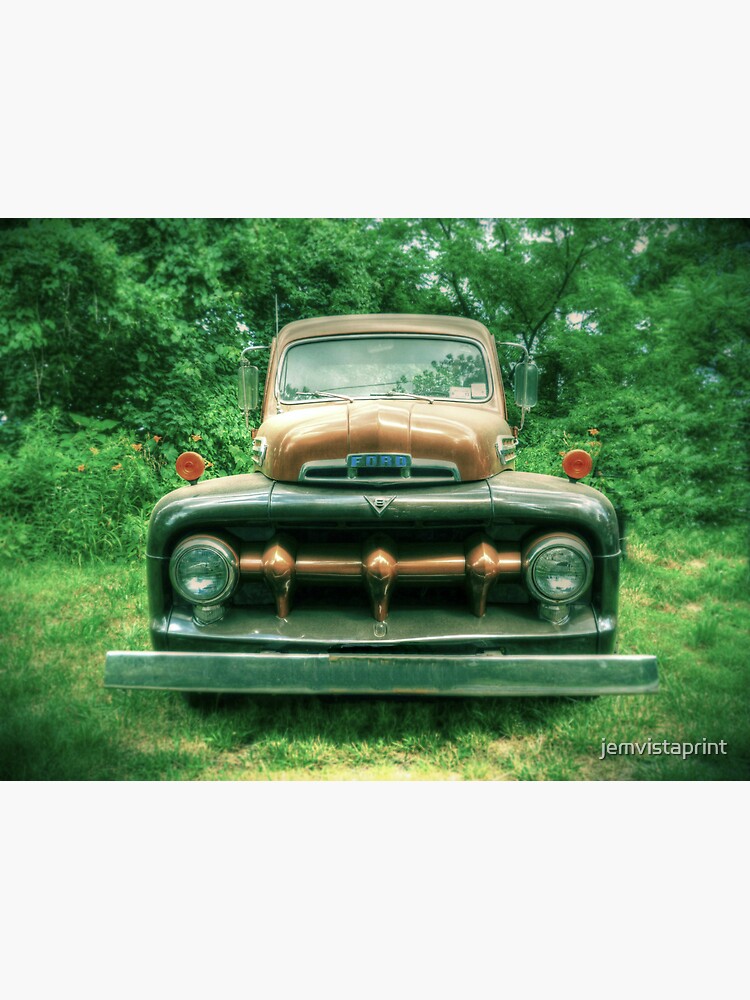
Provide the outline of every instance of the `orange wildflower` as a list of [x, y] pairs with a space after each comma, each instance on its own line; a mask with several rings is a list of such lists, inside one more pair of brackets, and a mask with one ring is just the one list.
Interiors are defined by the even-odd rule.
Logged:
[[118, 471], [122, 469], [122, 463], [118, 463], [112, 467], [112, 471]]
[[598, 429], [594, 428], [590, 428], [588, 432], [591, 436], [595, 436], [599, 434], [599, 433]]
[[85, 464], [80, 464], [77, 468], [79, 472], [84, 472], [86, 467]]
[[195, 442], [202, 440], [202, 438], [200, 434], [193, 434], [195, 435], [190, 435], [191, 439]]
[[153, 435], [153, 438], [154, 442], [158, 443], [159, 442], [162, 440], [162, 436], [158, 435]]
[[141, 451], [143, 447], [144, 446], [140, 443], [134, 443], [130, 446], [136, 451]]

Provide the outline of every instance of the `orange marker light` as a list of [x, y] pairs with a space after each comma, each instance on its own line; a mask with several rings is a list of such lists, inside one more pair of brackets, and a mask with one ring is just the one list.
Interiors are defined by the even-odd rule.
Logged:
[[201, 455], [195, 452], [184, 452], [176, 460], [175, 467], [178, 475], [189, 482], [195, 482], [203, 475], [206, 465]]
[[593, 461], [591, 455], [582, 449], [570, 450], [564, 457], [562, 463], [564, 471], [569, 478], [575, 480], [579, 480], [585, 477], [591, 472], [593, 465]]

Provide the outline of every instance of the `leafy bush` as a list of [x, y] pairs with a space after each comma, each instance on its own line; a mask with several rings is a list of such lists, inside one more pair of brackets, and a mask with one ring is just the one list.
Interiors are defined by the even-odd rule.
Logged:
[[142, 552], [147, 521], [152, 505], [164, 491], [160, 483], [160, 463], [146, 442], [131, 440], [117, 432], [115, 422], [77, 416], [73, 425], [58, 412], [46, 413], [39, 411], [27, 424], [18, 450], [0, 452], [0, 486], [9, 516], [0, 535], [0, 547], [12, 552], [20, 547], [29, 555], [65, 554], [81, 560], [97, 556], [133, 558]]
[[[591, 483], [604, 491], [623, 512], [653, 525], [726, 524], [747, 519], [745, 442], [750, 428], [746, 373], [750, 359], [750, 228], [741, 220], [521, 220], [435, 219], [6, 220], [0, 228], [0, 482], [10, 521], [3, 521], [6, 546], [20, 541], [41, 553], [130, 555], [141, 550], [146, 519], [154, 500], [180, 482], [172, 469], [180, 451], [199, 450], [210, 463], [208, 476], [251, 470], [250, 443], [235, 400], [235, 373], [242, 346], [270, 344], [278, 315], [281, 324], [309, 316], [375, 312], [412, 312], [472, 317], [485, 323], [500, 342], [524, 343], [541, 367], [541, 398], [520, 439], [518, 469], [561, 476], [560, 454], [578, 446], [591, 452], [595, 464]], [[518, 358], [514, 349], [500, 348], [506, 368]]]

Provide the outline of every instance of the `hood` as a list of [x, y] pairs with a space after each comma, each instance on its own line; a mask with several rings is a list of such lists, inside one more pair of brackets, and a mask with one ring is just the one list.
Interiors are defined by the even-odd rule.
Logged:
[[[352, 477], [363, 478], [359, 471], [347, 473], [347, 457], [379, 455], [409, 456], [411, 478], [422, 483], [434, 481], [433, 470], [440, 470], [437, 479], [472, 481], [486, 478], [511, 466], [501, 462], [496, 446], [498, 435], [510, 436], [510, 427], [498, 412], [475, 404], [398, 400], [364, 399], [345, 403], [328, 402], [296, 407], [268, 418], [258, 430], [255, 449], [260, 469], [269, 478], [286, 482], [311, 481], [352, 481]], [[368, 477], [369, 482], [402, 481], [401, 473], [380, 468]]]

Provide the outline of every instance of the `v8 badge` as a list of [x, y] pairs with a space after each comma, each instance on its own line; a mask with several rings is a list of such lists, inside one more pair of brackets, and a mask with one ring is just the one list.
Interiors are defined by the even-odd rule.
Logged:
[[375, 512], [377, 516], [381, 516], [384, 511], [392, 502], [396, 496], [384, 497], [381, 496], [373, 497], [367, 495], [363, 498], [368, 502]]

